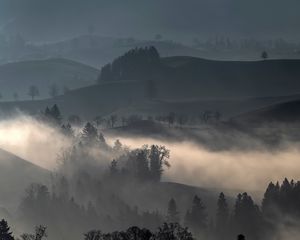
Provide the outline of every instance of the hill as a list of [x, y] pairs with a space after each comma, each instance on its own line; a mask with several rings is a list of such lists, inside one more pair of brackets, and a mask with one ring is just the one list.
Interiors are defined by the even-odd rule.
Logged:
[[95, 83], [98, 73], [97, 69], [70, 60], [62, 59], [49, 59], [45, 60], [25, 61], [5, 64], [0, 66], [0, 75], [1, 93], [4, 101], [13, 99], [14, 92], [18, 94], [19, 99], [29, 98], [28, 94], [28, 89], [30, 85], [36, 85], [39, 89], [41, 99], [49, 96], [49, 85], [56, 84], [61, 93], [64, 86], [65, 86], [71, 89], [87, 86]]
[[65, 116], [75, 114], [87, 118], [93, 118], [99, 115], [103, 116], [115, 113], [120, 116], [136, 114], [149, 115], [165, 114], [170, 112], [181, 113], [197, 116], [207, 110], [220, 112], [225, 119], [260, 108], [287, 101], [299, 99], [300, 85], [300, 60], [275, 60], [251, 62], [219, 61], [214, 61], [188, 57], [161, 58], [161, 64], [156, 73], [154, 83], [157, 90], [156, 97], [151, 100], [147, 97], [147, 80], [149, 76], [142, 77], [137, 80], [104, 81], [96, 85], [76, 89], [65, 94], [51, 99], [32, 101], [4, 102], [0, 104], [0, 109], [4, 111], [10, 111], [17, 108], [34, 114], [39, 110], [43, 110], [48, 106], [57, 103]]
[[278, 96], [296, 94], [300, 93], [300, 60], [278, 60], [256, 61], [216, 61], [187, 57], [171, 57], [162, 60], [166, 67], [163, 74], [163, 83], [159, 84], [161, 91], [168, 95], [175, 95], [179, 98], [198, 96], [204, 98], [223, 98], [246, 97]]
[[272, 105], [267, 107], [262, 108], [239, 115], [233, 118], [232, 121], [243, 124], [258, 125], [276, 123], [299, 123], [300, 121], [300, 101], [299, 99], [297, 100], [289, 101]]
[[47, 181], [50, 176], [50, 172], [10, 153], [1, 149], [0, 150], [0, 193], [1, 191], [0, 200], [0, 204], [6, 208], [15, 208], [17, 204], [23, 195], [25, 190], [31, 183], [35, 183], [39, 182], [44, 183]]
[[29, 58], [38, 59], [47, 57], [60, 57], [70, 59], [96, 67], [100, 67], [133, 48], [149, 46], [155, 46], [161, 54], [163, 56], [180, 56], [184, 55], [191, 56], [200, 56], [204, 53], [199, 50], [171, 41], [161, 41], [139, 40], [131, 38], [126, 38], [106, 37], [98, 35], [82, 35], [77, 37], [57, 42], [45, 44], [41, 46], [35, 46], [34, 51], [31, 55], [23, 56], [25, 58]]

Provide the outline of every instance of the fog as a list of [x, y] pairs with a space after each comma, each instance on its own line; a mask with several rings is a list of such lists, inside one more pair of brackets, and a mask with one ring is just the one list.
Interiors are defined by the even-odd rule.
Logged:
[[64, 148], [70, 146], [71, 141], [64, 136], [56, 129], [29, 116], [18, 114], [10, 119], [0, 120], [0, 148], [1, 148], [18, 156], [39, 166], [49, 169], [53, 169], [56, 165], [57, 154]]
[[[171, 159], [170, 157], [171, 168], [166, 170], [164, 180], [204, 187], [244, 190], [251, 191], [264, 191], [269, 181], [280, 181], [287, 177], [296, 179], [300, 179], [300, 175], [299, 146], [295, 144], [286, 144], [287, 147], [276, 150], [265, 149], [253, 150], [238, 148], [238, 149], [218, 151], [209, 150], [198, 143], [190, 141], [178, 142], [149, 138], [129, 137], [105, 136], [108, 142], [112, 144], [116, 139], [120, 139], [123, 144], [133, 149], [140, 147], [144, 144], [155, 144], [164, 145], [171, 150]], [[62, 135], [58, 130], [39, 121], [31, 117], [20, 114], [12, 118], [0, 121], [0, 148], [8, 151], [22, 158], [42, 167], [52, 170], [57, 166], [57, 156], [63, 148], [66, 148], [71, 145], [71, 140]]]
[[[10, 33], [22, 33], [28, 40], [41, 40], [48, 41], [85, 33], [88, 25], [94, 24], [96, 32], [103, 35], [145, 37], [152, 37], [157, 33], [162, 33], [167, 37], [178, 39], [185, 38], [190, 41], [196, 36], [209, 37], [219, 34], [241, 37], [274, 37], [297, 38], [296, 33], [299, 26], [299, 2], [291, 0], [286, 1], [274, 0], [256, 1], [216, 0], [196, 0], [184, 1], [180, 0], [150, 1], [145, 0], [139, 1], [101, 0], [97, 1], [93, 0], [84, 1], [74, 0], [29, 0], [25, 1], [15, 0], [0, 0], [0, 20], [4, 26], [3, 31]], [[169, 10], [172, 5], [172, 11]]]
[[121, 142], [131, 147], [138, 147], [142, 144], [153, 144], [151, 143], [166, 145], [171, 151], [171, 157], [170, 162], [172, 166], [166, 172], [165, 180], [172, 181], [198, 186], [214, 188], [220, 188], [253, 191], [263, 191], [270, 181], [280, 181], [287, 177], [295, 179], [300, 179], [300, 174], [298, 167], [300, 166], [299, 155], [299, 147], [292, 145], [279, 151], [263, 150], [245, 150], [211, 151], [200, 145], [189, 141], [181, 142], [170, 142], [147, 138], [120, 138]]

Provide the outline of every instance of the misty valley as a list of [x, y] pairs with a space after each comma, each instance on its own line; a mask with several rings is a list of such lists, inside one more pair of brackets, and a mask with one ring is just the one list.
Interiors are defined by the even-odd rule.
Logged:
[[0, 240], [251, 240], [298, 240], [300, 235], [300, 16], [298, 1], [263, 0], [242, 1], [226, 0], [84, 0], [0, 0]]

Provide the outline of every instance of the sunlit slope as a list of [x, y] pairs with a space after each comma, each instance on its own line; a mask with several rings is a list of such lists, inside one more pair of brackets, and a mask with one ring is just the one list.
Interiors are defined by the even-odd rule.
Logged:
[[29, 98], [28, 93], [28, 89], [30, 85], [36, 85], [39, 89], [40, 97], [44, 98], [49, 96], [49, 87], [53, 84], [57, 85], [59, 92], [62, 92], [64, 87], [65, 86], [71, 89], [87, 86], [95, 83], [98, 74], [98, 70], [89, 66], [76, 62], [64, 59], [50, 59], [46, 60], [24, 61], [0, 65], [0, 81], [2, 100], [14, 100], [13, 94], [17, 93], [20, 99]]

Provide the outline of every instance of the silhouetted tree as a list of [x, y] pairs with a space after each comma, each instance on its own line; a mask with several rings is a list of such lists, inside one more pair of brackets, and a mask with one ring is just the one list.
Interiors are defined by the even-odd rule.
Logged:
[[100, 231], [94, 230], [92, 230], [84, 234], [84, 240], [101, 240], [102, 238], [102, 232]]
[[97, 141], [98, 137], [98, 132], [97, 128], [93, 126], [89, 121], [84, 127], [82, 131], [82, 138], [85, 142], [90, 143]]
[[198, 235], [204, 230], [206, 229], [207, 225], [207, 215], [205, 207], [202, 202], [200, 198], [196, 195], [193, 200], [192, 207], [191, 209], [187, 211], [185, 218], [185, 222], [186, 224], [192, 231], [193, 232]]
[[110, 116], [110, 120], [111, 126], [113, 129], [118, 119], [117, 115], [114, 114]]
[[162, 227], [159, 227], [158, 231], [155, 233], [153, 239], [158, 240], [194, 240], [193, 236], [191, 232], [189, 232], [188, 228], [184, 228], [182, 227], [177, 223], [164, 223]]
[[69, 123], [67, 124], [63, 124], [61, 128], [62, 132], [65, 136], [71, 137], [74, 136], [74, 132], [71, 125]]
[[176, 115], [174, 112], [170, 112], [168, 116], [167, 115], [167, 119], [169, 127], [174, 124]]
[[218, 236], [219, 237], [226, 236], [226, 235], [228, 231], [229, 211], [228, 205], [225, 196], [223, 192], [221, 194], [220, 192], [219, 198], [217, 204], [216, 223], [216, 233]]
[[39, 96], [39, 90], [37, 86], [33, 85], [32, 85], [29, 87], [28, 94], [32, 99], [33, 101], [35, 97]]
[[261, 229], [263, 225], [262, 218], [259, 208], [257, 205], [255, 205], [252, 199], [247, 193], [243, 193], [238, 195], [236, 201], [234, 211], [234, 219], [235, 227], [236, 231], [244, 233], [248, 236], [253, 238], [254, 239], [258, 239], [261, 235]]
[[110, 169], [110, 174], [111, 176], [115, 176], [119, 171], [118, 168], [118, 164], [116, 160], [114, 160], [111, 162]]
[[261, 55], [261, 57], [264, 61], [265, 60], [268, 58], [268, 53], [265, 51], [263, 51]]
[[179, 223], [179, 213], [177, 209], [177, 205], [175, 200], [173, 198], [169, 201], [168, 206], [167, 217], [167, 221], [171, 223]]
[[170, 165], [167, 159], [169, 159], [170, 155], [170, 151], [164, 146], [152, 145], [150, 149], [149, 157], [150, 159], [150, 171], [151, 179], [155, 181], [160, 181], [162, 173], [163, 173], [163, 166], [165, 166], [169, 167]]
[[14, 238], [11, 231], [10, 232], [10, 227], [9, 227], [7, 222], [3, 219], [0, 222], [0, 240], [14, 240]]

